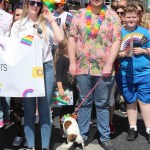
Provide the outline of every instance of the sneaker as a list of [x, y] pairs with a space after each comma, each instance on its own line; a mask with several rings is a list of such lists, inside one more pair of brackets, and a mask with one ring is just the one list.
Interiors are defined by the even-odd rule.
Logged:
[[4, 125], [6, 125], [6, 126], [10, 124], [10, 120], [4, 120]]
[[2, 121], [0, 121], [0, 127], [1, 129], [4, 125], [4, 122]]
[[25, 138], [24, 143], [24, 147], [28, 147], [27, 140]]
[[110, 124], [110, 133], [113, 134], [115, 133], [115, 126], [112, 124]]
[[147, 133], [146, 136], [147, 141], [150, 145], [150, 134]]
[[20, 146], [23, 140], [23, 138], [21, 137], [17, 137], [19, 136], [15, 137], [15, 138], [12, 145], [15, 146]]
[[101, 145], [104, 150], [116, 150], [116, 149], [112, 144], [110, 140], [105, 142], [104, 143], [103, 141]]
[[126, 139], [128, 141], [134, 141], [137, 137], [138, 135], [137, 130], [136, 132], [134, 128], [131, 128], [131, 130], [130, 128], [127, 136]]

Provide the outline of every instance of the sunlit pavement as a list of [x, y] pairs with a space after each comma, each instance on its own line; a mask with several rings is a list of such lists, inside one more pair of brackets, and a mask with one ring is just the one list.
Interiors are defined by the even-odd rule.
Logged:
[[[147, 144], [147, 142], [145, 136], [145, 127], [142, 119], [140, 113], [138, 116], [138, 133], [139, 131], [138, 137], [135, 141], [131, 142], [126, 141], [126, 137], [128, 129], [128, 123], [127, 118], [125, 118], [123, 114], [119, 111], [115, 111], [114, 117], [114, 121], [116, 128], [116, 132], [112, 137], [112, 142], [114, 146], [115, 146], [117, 150], [150, 150], [150, 144]], [[13, 141], [15, 136], [15, 128], [13, 123], [10, 125], [6, 127], [8, 128], [4, 129], [1, 129], [0, 132], [0, 150], [25, 150], [24, 146], [23, 148], [23, 142], [22, 145], [19, 147], [13, 147], [12, 144]], [[59, 127], [60, 129], [59, 120], [59, 108], [55, 108], [54, 110], [53, 119], [53, 126], [51, 140], [50, 146], [50, 150], [55, 150], [59, 147], [60, 147], [64, 140], [60, 135], [60, 132]], [[99, 135], [96, 126], [96, 124], [93, 124], [90, 129], [89, 135], [89, 139], [88, 140], [90, 144], [86, 148], [86, 150], [103, 150], [100, 146], [98, 139], [99, 139]], [[36, 128], [36, 150], [41, 150], [40, 139], [39, 125]], [[74, 150], [76, 149], [71, 149]]]

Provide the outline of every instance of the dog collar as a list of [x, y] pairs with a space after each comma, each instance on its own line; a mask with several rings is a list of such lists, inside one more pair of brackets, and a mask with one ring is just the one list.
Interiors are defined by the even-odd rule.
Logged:
[[71, 117], [75, 119], [78, 117], [76, 115], [68, 114], [67, 114], [63, 116], [60, 120], [61, 124], [62, 123], [64, 122], [66, 118]]

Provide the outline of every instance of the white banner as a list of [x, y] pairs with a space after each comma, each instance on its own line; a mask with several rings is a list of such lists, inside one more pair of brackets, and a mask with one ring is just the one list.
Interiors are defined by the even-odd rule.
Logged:
[[20, 39], [7, 37], [0, 37], [0, 96], [11, 97], [32, 97], [45, 96], [44, 80], [43, 71], [42, 49], [42, 39], [39, 39], [41, 38], [30, 35], [28, 35]]

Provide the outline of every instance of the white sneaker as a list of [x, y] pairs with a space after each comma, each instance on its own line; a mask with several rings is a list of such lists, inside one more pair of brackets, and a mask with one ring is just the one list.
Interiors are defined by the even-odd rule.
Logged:
[[21, 137], [17, 137], [19, 136], [15, 137], [15, 138], [12, 145], [15, 146], [20, 146], [23, 140], [23, 138]]

